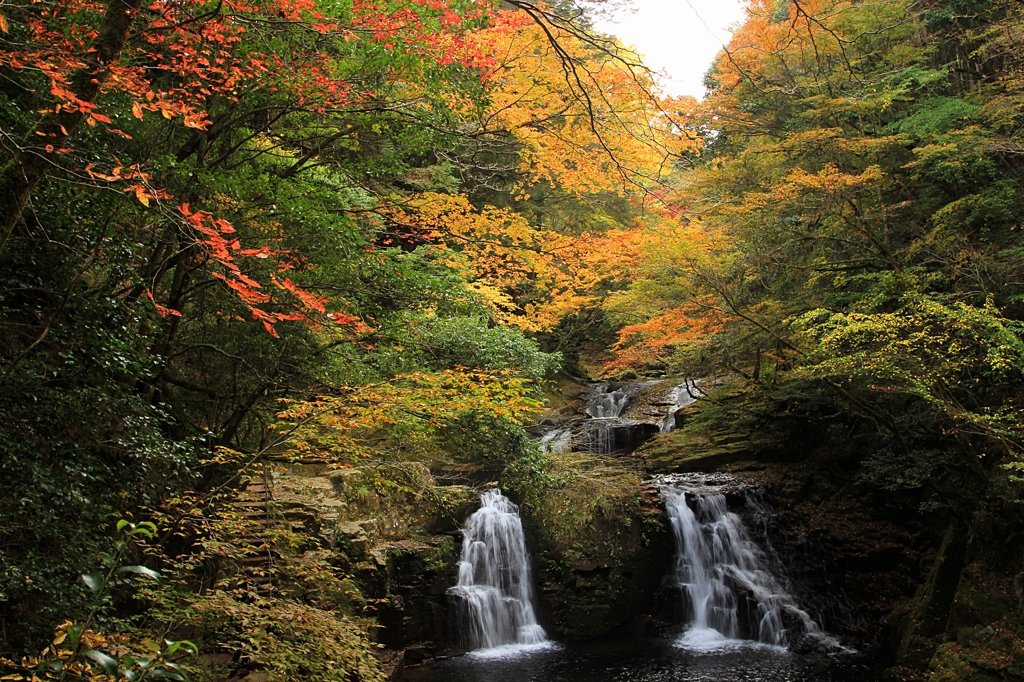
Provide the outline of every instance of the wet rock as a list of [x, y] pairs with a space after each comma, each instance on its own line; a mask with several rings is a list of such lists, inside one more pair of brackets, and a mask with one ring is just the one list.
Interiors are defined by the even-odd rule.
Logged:
[[819, 637], [804, 635], [790, 642], [788, 648], [791, 652], [802, 655], [810, 655], [814, 654], [825, 655], [835, 654], [834, 649]]
[[727, 465], [751, 458], [751, 448], [749, 442], [738, 440], [727, 443], [717, 443], [706, 436], [675, 430], [668, 433], [658, 433], [643, 444], [636, 454], [642, 461], [645, 469], [652, 473], [695, 472], [713, 471]]
[[671, 627], [670, 623], [650, 614], [639, 614], [634, 618], [630, 624], [630, 630], [634, 635], [642, 637], [661, 637], [667, 629]]
[[425, 531], [437, 535], [456, 532], [461, 528], [462, 524], [476, 509], [479, 505], [479, 494], [477, 489], [467, 485], [447, 485], [437, 489], [438, 503], [438, 513], [425, 524]]
[[449, 585], [453, 584], [457, 550], [452, 537], [439, 536], [422, 539], [410, 539], [386, 544], [381, 550], [385, 563], [387, 601], [378, 608], [378, 622], [383, 626], [378, 633], [378, 639], [390, 648], [401, 648], [422, 643], [430, 654], [445, 647], [448, 640], [445, 593]]
[[404, 655], [405, 665], [415, 665], [423, 663], [424, 659], [426, 658], [427, 650], [423, 644], [417, 644], [405, 648]]

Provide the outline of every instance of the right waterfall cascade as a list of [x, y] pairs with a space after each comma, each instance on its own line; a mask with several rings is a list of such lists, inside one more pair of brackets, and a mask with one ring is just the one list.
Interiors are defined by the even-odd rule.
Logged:
[[796, 601], [786, 588], [784, 578], [765, 552], [752, 539], [743, 518], [728, 508], [723, 486], [697, 476], [667, 478], [658, 482], [673, 530], [676, 554], [671, 580], [679, 591], [686, 629], [676, 644], [685, 648], [708, 650], [740, 645], [752, 642], [785, 648], [796, 637], [811, 636], [827, 647], [837, 645]]

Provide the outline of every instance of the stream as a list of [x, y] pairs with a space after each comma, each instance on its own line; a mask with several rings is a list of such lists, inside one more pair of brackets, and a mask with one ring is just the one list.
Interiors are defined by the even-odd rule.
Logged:
[[700, 651], [678, 647], [672, 639], [622, 637], [552, 645], [548, 649], [519, 651], [514, 648], [466, 655], [406, 669], [402, 680], [410, 682], [736, 682], [874, 682], [880, 674], [858, 657], [849, 655], [797, 655], [776, 647], [742, 644], [713, 651]]

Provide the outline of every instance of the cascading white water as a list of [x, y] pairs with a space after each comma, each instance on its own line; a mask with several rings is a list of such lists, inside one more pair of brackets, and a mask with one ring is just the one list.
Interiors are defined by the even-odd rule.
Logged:
[[[675, 536], [676, 556], [674, 579], [681, 590], [688, 621], [688, 629], [678, 643], [682, 646], [696, 648], [714, 648], [741, 640], [752, 640], [765, 644], [783, 647], [788, 644], [791, 635], [808, 635], [825, 640], [825, 635], [807, 612], [799, 608], [792, 597], [769, 569], [766, 555], [751, 539], [742, 519], [727, 508], [725, 495], [717, 491], [698, 492], [665, 486], [662, 491]], [[787, 631], [786, 623], [800, 626], [801, 632], [791, 633]]]
[[553, 429], [542, 436], [538, 441], [544, 451], [551, 453], [560, 453], [569, 450], [572, 446], [572, 439], [573, 433], [571, 427], [560, 427]]
[[530, 564], [522, 525], [517, 506], [501, 494], [499, 488], [483, 493], [480, 509], [470, 516], [463, 529], [463, 543], [457, 585], [448, 590], [455, 615], [454, 634], [466, 650], [489, 649], [506, 645], [536, 645], [545, 643], [547, 636], [535, 617]]
[[662, 422], [659, 430], [663, 433], [670, 432], [676, 428], [676, 413], [683, 408], [696, 402], [701, 393], [698, 387], [699, 382], [694, 380], [687, 379], [683, 384], [673, 388], [669, 395], [671, 403], [666, 411], [666, 416]]
[[676, 425], [676, 413], [684, 407], [696, 401], [702, 393], [699, 388], [700, 380], [688, 379], [676, 386], [664, 380], [653, 380], [620, 384], [593, 384], [584, 395], [583, 416], [571, 418], [556, 425], [546, 424], [538, 426], [535, 431], [536, 438], [544, 450], [551, 453], [582, 451], [598, 454], [610, 454], [632, 452], [655, 433], [672, 431]]
[[607, 386], [602, 386], [600, 391], [588, 398], [586, 410], [588, 415], [596, 419], [607, 419], [620, 417], [635, 392], [630, 390], [630, 385], [610, 392]]
[[630, 429], [638, 424], [635, 420], [623, 418], [623, 413], [638, 394], [662, 383], [661, 381], [630, 382], [613, 390], [608, 384], [598, 384], [593, 386], [586, 399], [585, 413], [590, 419], [583, 423], [577, 444], [579, 449], [599, 454], [610, 454], [620, 449], [633, 447]]
[[582, 448], [600, 454], [609, 454], [615, 450], [615, 436], [614, 428], [623, 411], [629, 403], [633, 395], [630, 385], [611, 391], [607, 385], [597, 385], [595, 391], [587, 398], [586, 413], [593, 421], [586, 425], [581, 442]]

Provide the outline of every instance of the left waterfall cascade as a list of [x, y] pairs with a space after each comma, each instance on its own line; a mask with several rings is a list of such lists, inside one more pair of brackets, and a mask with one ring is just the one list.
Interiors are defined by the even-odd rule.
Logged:
[[482, 494], [480, 509], [470, 516], [462, 530], [463, 542], [457, 584], [448, 590], [453, 615], [452, 622], [454, 639], [467, 651], [512, 646], [534, 646], [547, 644], [546, 633], [537, 622], [534, 605], [531, 567], [518, 507], [502, 494], [499, 488]]

